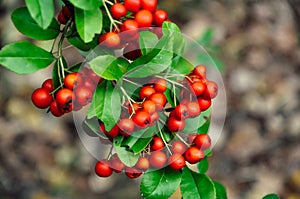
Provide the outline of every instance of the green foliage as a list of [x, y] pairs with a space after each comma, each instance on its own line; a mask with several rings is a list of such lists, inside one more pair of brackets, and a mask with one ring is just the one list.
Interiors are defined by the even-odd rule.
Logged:
[[183, 130], [183, 132], [187, 133], [191, 133], [196, 131], [205, 124], [208, 120], [210, 116], [211, 112], [211, 108], [208, 109], [200, 114], [200, 115], [194, 118], [190, 118], [186, 119], [186, 126]]
[[269, 194], [265, 196], [261, 199], [279, 199], [279, 196], [275, 194]]
[[142, 52], [142, 55], [145, 55], [151, 51], [155, 46], [158, 42], [158, 38], [157, 37], [154, 33], [147, 31], [142, 31], [141, 33], [140, 31], [140, 36], [139, 40], [140, 48]]
[[129, 151], [127, 147], [123, 146], [122, 147], [122, 142], [124, 138], [123, 136], [119, 136], [113, 139], [113, 145], [115, 149], [117, 154], [120, 159], [125, 165], [129, 167], [133, 167], [137, 162], [139, 158], [139, 154], [135, 154], [131, 151]]
[[221, 184], [219, 182], [213, 181], [214, 185], [216, 189], [216, 199], [227, 199], [227, 193], [225, 187]]
[[207, 157], [206, 157], [203, 159], [197, 164], [198, 172], [199, 173], [203, 174], [207, 172], [209, 165]]
[[12, 43], [3, 47], [1, 51], [0, 52], [0, 64], [1, 64], [8, 69], [16, 73], [21, 74], [28, 74], [33, 73], [48, 66], [49, 65], [54, 61], [54, 56], [50, 53], [38, 47], [27, 41], [22, 41], [18, 42]]
[[73, 4], [74, 4], [75, 7], [85, 10], [95, 10], [95, 9], [100, 7], [103, 3], [102, 4], [102, 0], [87, 0], [89, 1], [85, 0], [68, 0]]

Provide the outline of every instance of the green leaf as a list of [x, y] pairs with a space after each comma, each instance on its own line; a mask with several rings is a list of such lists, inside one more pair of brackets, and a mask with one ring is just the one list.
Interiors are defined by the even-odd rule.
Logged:
[[50, 25], [45, 29], [41, 28], [34, 20], [30, 15], [28, 10], [26, 7], [22, 7], [17, 9], [12, 13], [11, 18], [14, 24], [18, 31], [19, 31], [23, 34], [31, 38], [39, 40], [49, 40], [53, 39], [57, 37], [59, 33], [59, 25], [57, 21], [52, 17], [51, 19], [50, 17]]
[[95, 137], [101, 137], [105, 139], [107, 139], [107, 137], [102, 133], [101, 132], [99, 128], [99, 123], [97, 118], [95, 117], [94, 117], [90, 119], [85, 119], [82, 124], [82, 127], [85, 133], [90, 136]]
[[141, 33], [140, 31], [140, 36], [139, 40], [140, 48], [142, 52], [142, 55], [144, 55], [150, 52], [155, 46], [158, 42], [158, 40], [157, 35], [151, 32], [147, 31], [142, 31]]
[[38, 25], [44, 29], [46, 29], [50, 24], [53, 18], [54, 14], [54, 5], [53, 0], [25, 0], [27, 6], [31, 16], [36, 21]]
[[1, 49], [0, 54], [0, 64], [12, 71], [19, 74], [28, 74], [33, 73], [37, 71], [46, 67], [52, 63], [54, 59], [54, 56], [50, 53], [41, 48], [38, 47], [27, 41], [22, 41], [13, 43], [7, 45]]
[[102, 13], [100, 9], [98, 8], [91, 10], [84, 10], [77, 8], [75, 8], [75, 22], [77, 29], [78, 33], [85, 43], [91, 42], [96, 34], [100, 34], [102, 29]]
[[171, 66], [173, 70], [172, 69], [171, 73], [181, 74], [184, 74], [185, 75], [190, 73], [194, 68], [194, 67], [189, 61], [182, 57], [182, 56], [179, 55], [177, 56], [172, 60], [172, 64]]
[[216, 199], [216, 190], [213, 182], [207, 175], [203, 174], [199, 174], [191, 170], [187, 167], [183, 168], [182, 179], [180, 186], [181, 191], [183, 199]]
[[140, 186], [140, 188], [142, 195], [145, 199], [167, 199], [175, 192], [178, 187], [180, 183], [181, 177], [181, 173], [178, 171], [173, 170], [168, 167], [159, 170], [149, 171], [145, 173], [142, 182]]
[[269, 194], [265, 196], [261, 199], [279, 199], [279, 196], [275, 194]]
[[[221, 184], [219, 182], [213, 181], [214, 185], [216, 189], [216, 197], [217, 195], [216, 199], [227, 199], [227, 193], [225, 187]], [[277, 199], [278, 198], [274, 198], [272, 199]], [[269, 198], [271, 199], [273, 198]]]
[[117, 136], [119, 137], [115, 137], [113, 141], [113, 145], [115, 149], [117, 154], [120, 159], [125, 165], [129, 167], [133, 167], [137, 162], [139, 158], [139, 154], [135, 154], [127, 149], [126, 147], [122, 146], [122, 142], [124, 138], [124, 136]]
[[92, 100], [91, 108], [95, 113], [98, 118], [103, 122], [107, 131], [109, 131], [112, 129], [119, 119], [121, 112], [121, 99], [118, 90], [114, 88], [111, 81], [102, 81], [100, 85], [97, 87]]
[[52, 78], [53, 86], [54, 90], [62, 85], [64, 80], [63, 77], [61, 68], [62, 66], [65, 70], [67, 67], [67, 63], [64, 57], [62, 57], [61, 60], [59, 59], [56, 61], [53, 67], [52, 74]]
[[77, 48], [83, 51], [87, 51], [92, 49], [96, 47], [98, 44], [97, 38], [94, 38], [91, 42], [87, 43], [84, 42], [80, 37], [81, 36], [72, 36], [67, 38], [70, 44], [71, 44]]
[[86, 10], [93, 10], [100, 7], [103, 4], [101, 0], [69, 0], [71, 3], [75, 5], [75, 7], [80, 8]]
[[207, 172], [209, 165], [209, 164], [206, 156], [205, 158], [200, 161], [197, 165], [198, 171], [199, 173], [203, 173], [203, 174]]
[[148, 128], [133, 132], [133, 134], [125, 139], [122, 144], [127, 146], [136, 154], [137, 154], [144, 150], [149, 144], [153, 138], [153, 135], [157, 129], [156, 126], [153, 126]]
[[174, 23], [170, 22], [164, 22], [162, 28], [163, 33], [164, 37], [171, 38], [172, 38], [172, 43], [169, 43], [169, 49], [172, 49], [174, 55], [182, 55], [184, 51], [186, 44], [186, 42], [181, 32], [179, 27]]
[[198, 127], [197, 133], [200, 134], [207, 134], [209, 129], [210, 124], [210, 120], [207, 120], [199, 129]]
[[71, 66], [70, 67], [68, 70], [68, 71], [73, 72], [79, 72], [79, 70], [80, 72], [82, 65], [83, 67], [82, 62], [80, 62], [76, 64]]
[[200, 114], [200, 115], [194, 118], [190, 118], [186, 119], [186, 125], [182, 132], [190, 133], [193, 132], [197, 131], [198, 127], [199, 128], [207, 122], [210, 116], [211, 112], [211, 108], [208, 109]]
[[115, 57], [111, 55], [101, 55], [90, 61], [89, 63], [92, 69], [96, 74], [105, 79], [110, 80], [119, 80], [122, 76], [123, 74], [120, 68], [119, 64], [125, 63], [123, 59], [118, 59]]

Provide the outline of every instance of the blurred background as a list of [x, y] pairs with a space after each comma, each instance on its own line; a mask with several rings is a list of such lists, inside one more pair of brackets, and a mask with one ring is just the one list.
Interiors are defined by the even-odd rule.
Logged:
[[[213, 49], [211, 53], [220, 60], [219, 66], [223, 67], [222, 74], [227, 93], [228, 107], [224, 129], [213, 151], [213, 156], [209, 158], [210, 166], [208, 173], [210, 177], [224, 184], [227, 190], [229, 199], [258, 199], [269, 193], [277, 193], [284, 199], [300, 199], [300, 50], [299, 45], [300, 23], [300, 2], [296, 0], [174, 0], [160, 0], [160, 6], [169, 12], [171, 20], [177, 23], [188, 36], [202, 42], [205, 35], [210, 38], [208, 46], [219, 46], [218, 50]], [[73, 121], [72, 115], [55, 118], [51, 115], [34, 107], [30, 100], [31, 92], [52, 75], [49, 68], [31, 75], [20, 76], [0, 67], [0, 199], [81, 199], [85, 198], [90, 199], [132, 199], [139, 198], [139, 180], [130, 180], [124, 175], [115, 175], [106, 179], [97, 178], [93, 171], [95, 160], [83, 146], [77, 134]], [[0, 48], [11, 42], [25, 39], [12, 25], [10, 18], [11, 11], [25, 3], [20, 0], [0, 0]], [[65, 54], [71, 65], [76, 60], [75, 51], [70, 50]], [[50, 44], [42, 41], [39, 45], [49, 49]], [[177, 192], [171, 198], [180, 198]]]

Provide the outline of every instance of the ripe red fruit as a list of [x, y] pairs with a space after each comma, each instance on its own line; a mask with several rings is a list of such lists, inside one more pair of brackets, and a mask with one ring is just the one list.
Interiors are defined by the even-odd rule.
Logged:
[[133, 122], [139, 127], [145, 128], [146, 127], [150, 124], [151, 120], [150, 122], [150, 116], [148, 112], [141, 110], [143, 111], [138, 111], [132, 118]]
[[53, 83], [52, 79], [48, 79], [44, 81], [42, 85], [42, 88], [44, 88], [48, 90], [48, 92], [52, 92], [53, 90]]
[[201, 78], [205, 79], [206, 77], [206, 67], [203, 65], [199, 65], [195, 67], [192, 73], [196, 75]]
[[57, 104], [56, 101], [52, 101], [52, 103], [50, 105], [50, 111], [54, 116], [59, 117], [63, 115], [64, 113], [59, 109]]
[[138, 35], [138, 24], [135, 20], [129, 19], [127, 19], [127, 21], [126, 19], [120, 27], [120, 30], [125, 33], [122, 34], [122, 38], [125, 37], [126, 37], [125, 40], [130, 40], [129, 36], [130, 37], [134, 37], [132, 36]]
[[167, 125], [170, 131], [175, 132], [183, 130], [185, 127], [185, 120], [180, 120], [174, 117], [170, 117], [168, 120]]
[[138, 26], [139, 28], [144, 27], [150, 27], [152, 25], [153, 17], [152, 13], [148, 10], [141, 10], [137, 12], [135, 16], [135, 20], [138, 24]]
[[149, 125], [153, 125], [157, 120], [158, 122], [159, 117], [160, 117], [158, 113], [159, 112], [154, 112], [154, 113], [150, 115], [151, 124]]
[[176, 106], [174, 110], [174, 114], [176, 118], [180, 120], [185, 119], [189, 117], [189, 112], [187, 106], [182, 104], [180, 104]]
[[138, 161], [135, 166], [137, 168], [141, 170], [146, 171], [150, 166], [150, 164], [148, 158], [144, 157], [140, 157]]
[[130, 42], [123, 50], [123, 56], [128, 59], [133, 61], [134, 60], [143, 55], [142, 54], [142, 53], [140, 49], [138, 44], [135, 42]]
[[62, 10], [61, 11], [64, 17], [68, 20], [72, 15], [72, 14], [68, 7], [66, 6], [62, 6]]
[[203, 150], [205, 150], [209, 148], [210, 148], [211, 144], [211, 140], [209, 135], [207, 134], [198, 134], [195, 138], [193, 142], [197, 147]]
[[141, 107], [139, 103], [132, 103], [132, 107], [131, 105], [128, 105], [128, 113], [131, 115], [133, 113], [133, 109], [135, 114], [137, 112], [142, 109], [141, 108]]
[[191, 164], [194, 164], [198, 162], [204, 158], [204, 154], [203, 151], [198, 148], [194, 146], [190, 146], [192, 147], [188, 148], [184, 155], [186, 160], [187, 161]]
[[192, 102], [194, 101], [186, 103], [186, 106], [189, 114], [189, 118], [190, 116], [191, 118], [199, 116], [201, 113], [200, 107], [198, 103], [196, 102]]
[[140, 10], [141, 5], [141, 1], [139, 0], [125, 0], [124, 3], [125, 6], [128, 11], [132, 12], [136, 12]]
[[109, 32], [102, 34], [99, 38], [99, 43], [101, 43], [105, 46], [109, 48], [115, 48], [119, 46], [121, 42], [120, 36], [117, 33], [113, 32]]
[[[143, 87], [142, 87], [139, 93], [140, 99], [148, 98], [153, 94], [156, 92], [154, 88], [150, 86], [145, 86]], [[154, 102], [155, 104], [155, 101]]]
[[149, 159], [151, 167], [156, 168], [163, 168], [165, 165], [167, 161], [167, 157], [165, 153], [161, 151], [155, 151], [153, 152], [152, 152]]
[[155, 11], [157, 4], [157, 0], [141, 0], [141, 5], [143, 10], [144, 9], [149, 10], [151, 12]]
[[183, 153], [187, 150], [187, 146], [181, 141], [177, 140], [173, 142], [171, 147], [170, 149], [172, 153], [183, 154], [185, 154]]
[[159, 80], [155, 81], [154, 86], [154, 90], [155, 88], [156, 92], [162, 93], [166, 91], [167, 87], [167, 83], [165, 79], [157, 79]]
[[64, 16], [62, 12], [61, 11], [58, 15], [57, 20], [58, 20], [60, 24], [66, 24], [67, 22], [67, 20]]
[[149, 113], [150, 114], [151, 114], [155, 113], [156, 109], [156, 106], [154, 102], [150, 100], [145, 100], [142, 104], [142, 106], [143, 110]]
[[159, 111], [163, 110], [163, 108], [165, 105], [167, 100], [164, 94], [162, 93], [154, 93], [148, 98], [156, 104], [156, 110]]
[[181, 154], [175, 153], [169, 157], [168, 160], [169, 167], [174, 170], [178, 170], [183, 168], [186, 164], [185, 159]]
[[113, 5], [112, 5], [111, 9], [111, 13], [114, 19], [118, 19], [117, 20], [122, 18], [122, 17], [126, 15], [127, 11], [126, 7], [122, 4], [121, 3], [117, 3]]
[[115, 154], [111, 157], [110, 161], [110, 165], [113, 170], [117, 173], [119, 173], [124, 170], [126, 166], [124, 164], [119, 158], [117, 154]]
[[109, 177], [112, 173], [113, 171], [111, 167], [109, 162], [105, 160], [101, 160], [97, 162], [95, 166], [95, 172], [98, 176], [103, 177]]
[[72, 100], [73, 94], [72, 90], [65, 88], [63, 88], [59, 90], [56, 95], [56, 99], [58, 107], [62, 109], [66, 112], [69, 112], [72, 106]]
[[188, 139], [188, 144], [193, 144], [194, 139], [195, 139], [198, 134], [196, 133], [191, 133], [193, 134], [189, 134]]
[[208, 109], [211, 105], [211, 99], [206, 99], [199, 97], [198, 98], [198, 103], [200, 107], [201, 111], [204, 111]]
[[78, 79], [78, 75], [79, 76], [77, 72], [73, 72], [75, 73], [71, 73], [67, 75], [66, 76], [64, 79], [64, 86], [69, 89], [72, 90], [76, 84]]
[[216, 97], [218, 93], [218, 86], [215, 82], [211, 81], [207, 81], [207, 86], [205, 91], [202, 96], [202, 97], [206, 99], [212, 99]]
[[125, 171], [126, 176], [130, 178], [131, 179], [138, 178], [142, 173], [143, 172], [139, 169], [135, 168], [134, 167], [130, 168], [127, 167]]
[[118, 136], [119, 134], [119, 130], [120, 132], [119, 126], [116, 124], [108, 133], [105, 129], [104, 133], [112, 138], [114, 138]]
[[82, 106], [84, 106], [89, 103], [92, 99], [92, 91], [85, 87], [81, 86], [80, 87], [76, 87], [75, 91], [74, 89], [75, 95], [74, 103], [75, 101], [76, 103], [77, 104], [78, 104]]
[[121, 131], [122, 135], [127, 136], [131, 135], [132, 131], [133, 133], [134, 127], [134, 121], [133, 123], [132, 119], [126, 118], [122, 119], [121, 119], [118, 124], [119, 128], [123, 131], [122, 132]]
[[168, 18], [168, 13], [164, 10], [159, 10], [161, 9], [157, 10], [156, 10], [153, 15], [153, 21], [155, 25], [160, 27], [161, 25], [162, 27], [163, 22], [167, 20]]
[[[90, 78], [85, 78], [83, 82], [79, 85], [77, 86], [83, 86], [87, 88], [88, 89], [93, 92], [95, 89], [97, 85], [97, 84], [93, 82]], [[81, 77], [79, 76], [78, 76], [79, 78]]]
[[159, 137], [153, 137], [153, 139], [150, 145], [151, 146], [151, 150], [153, 151], [157, 151], [163, 149], [165, 145], [164, 144], [163, 140]]
[[202, 94], [203, 94], [206, 89], [206, 86], [201, 82], [194, 82], [191, 86], [196, 96], [198, 96]]
[[44, 88], [37, 88], [32, 94], [31, 99], [34, 105], [39, 108], [43, 109], [49, 107], [52, 101], [52, 96], [50, 95], [48, 90]]

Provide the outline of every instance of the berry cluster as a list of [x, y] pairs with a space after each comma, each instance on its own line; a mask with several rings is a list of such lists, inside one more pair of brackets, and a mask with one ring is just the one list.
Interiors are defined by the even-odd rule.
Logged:
[[66, 113], [73, 111], [77, 111], [87, 104], [92, 100], [92, 96], [95, 89], [97, 85], [102, 79], [94, 73], [91, 69], [83, 68], [82, 72], [76, 72], [68, 73], [63, 80], [61, 85], [54, 89], [53, 79], [48, 79], [43, 82], [42, 87], [35, 90], [32, 94], [31, 98], [34, 105], [39, 108], [44, 109], [49, 108], [49, 110], [54, 116], [59, 117]]
[[[113, 154], [108, 160], [103, 159], [98, 161], [95, 166], [95, 172], [98, 176], [103, 177], [108, 177], [112, 175], [113, 171], [117, 173], [124, 172], [130, 178], [135, 178], [139, 177], [142, 173], [146, 171], [150, 168], [155, 169], [160, 169], [167, 166], [174, 170], [180, 170], [185, 166], [187, 162], [191, 164], [195, 164], [202, 160], [205, 156], [205, 150], [209, 149], [211, 145], [211, 140], [208, 134], [189, 134], [187, 141], [176, 140], [172, 142], [165, 146], [163, 139], [157, 136], [154, 136], [152, 141], [149, 146], [150, 151], [141, 155], [138, 160], [134, 167], [127, 167], [119, 158], [117, 154]], [[165, 152], [165, 147], [168, 147], [169, 152]]]

